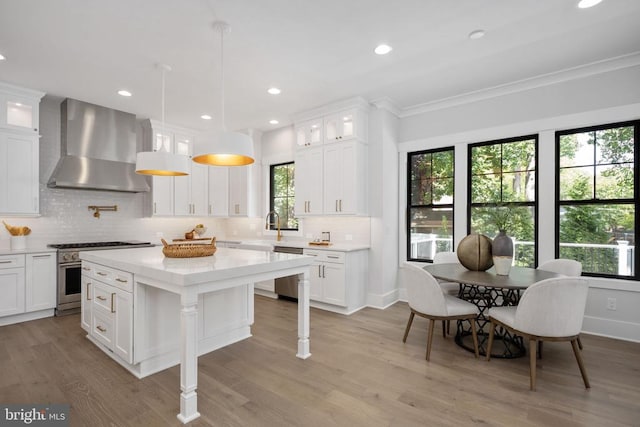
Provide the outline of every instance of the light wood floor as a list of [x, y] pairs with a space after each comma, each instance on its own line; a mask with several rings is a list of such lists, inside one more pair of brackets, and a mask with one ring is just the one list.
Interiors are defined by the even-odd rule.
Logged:
[[[537, 392], [529, 391], [528, 358], [485, 361], [456, 346], [452, 337], [442, 338], [441, 331], [434, 339], [430, 362], [424, 361], [427, 320], [416, 318], [406, 344], [401, 342], [409, 311], [406, 304], [398, 303], [385, 310], [365, 309], [349, 317], [311, 309], [311, 358], [304, 361], [296, 358], [296, 304], [256, 297], [256, 312], [252, 338], [201, 357], [199, 361], [199, 410], [202, 415], [192, 426], [460, 426], [469, 425], [522, 426], [640, 426], [640, 344], [583, 335], [584, 359], [593, 389], [585, 391], [570, 345], [566, 343], [545, 343], [543, 360], [539, 362]], [[179, 369], [175, 367], [141, 380], [136, 379], [86, 340], [79, 324], [79, 315], [74, 315], [0, 327], [0, 403], [71, 403], [71, 426], [146, 426], [181, 425], [175, 416], [179, 410]]]

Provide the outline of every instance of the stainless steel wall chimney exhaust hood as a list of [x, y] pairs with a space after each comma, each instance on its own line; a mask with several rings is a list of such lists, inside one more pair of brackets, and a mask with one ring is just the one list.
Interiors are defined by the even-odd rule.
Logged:
[[61, 105], [61, 157], [47, 184], [48, 187], [129, 192], [147, 192], [150, 188], [146, 178], [135, 173], [136, 149], [136, 128], [135, 115], [67, 98]]

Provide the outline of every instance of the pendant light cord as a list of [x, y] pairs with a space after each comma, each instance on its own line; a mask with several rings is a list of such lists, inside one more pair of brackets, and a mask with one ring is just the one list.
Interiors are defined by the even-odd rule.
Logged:
[[225, 118], [225, 101], [224, 78], [224, 36], [225, 28], [221, 26], [220, 29], [220, 53], [221, 75], [221, 113], [222, 131], [226, 131]]

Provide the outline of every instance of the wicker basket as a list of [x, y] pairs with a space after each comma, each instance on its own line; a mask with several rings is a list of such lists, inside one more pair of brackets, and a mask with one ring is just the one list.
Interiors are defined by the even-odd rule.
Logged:
[[165, 256], [171, 258], [180, 258], [203, 257], [213, 255], [217, 249], [215, 244], [216, 238], [213, 237], [210, 244], [193, 244], [189, 243], [169, 244], [163, 239], [161, 240], [164, 246], [162, 250]]

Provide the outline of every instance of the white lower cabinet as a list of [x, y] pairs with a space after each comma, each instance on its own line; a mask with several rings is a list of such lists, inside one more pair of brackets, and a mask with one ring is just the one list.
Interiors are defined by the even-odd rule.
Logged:
[[51, 316], [56, 305], [56, 252], [47, 252], [45, 253], [35, 253], [8, 255], [0, 255], [0, 325], [4, 325]]
[[310, 273], [310, 295], [311, 305], [317, 307], [344, 314], [350, 314], [364, 307], [366, 283], [368, 275], [367, 262], [367, 250], [347, 252], [305, 249], [303, 254], [315, 257], [315, 261], [311, 264]]
[[84, 262], [83, 267], [89, 268], [88, 273], [83, 275], [82, 284], [81, 325], [86, 329], [90, 317], [90, 325], [89, 333], [92, 338], [105, 346], [127, 363], [133, 363], [133, 276], [129, 273]]

